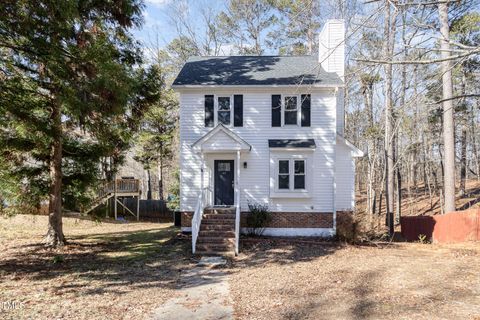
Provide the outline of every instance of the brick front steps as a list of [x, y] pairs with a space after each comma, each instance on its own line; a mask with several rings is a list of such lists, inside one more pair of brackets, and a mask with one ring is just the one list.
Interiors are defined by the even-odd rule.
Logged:
[[234, 255], [235, 251], [235, 208], [205, 208], [196, 245], [196, 254], [203, 255]]

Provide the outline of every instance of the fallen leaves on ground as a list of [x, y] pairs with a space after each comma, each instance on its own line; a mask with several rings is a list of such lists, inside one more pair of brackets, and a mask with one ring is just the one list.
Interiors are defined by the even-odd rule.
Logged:
[[480, 244], [444, 245], [401, 243], [386, 244], [371, 246], [356, 246], [333, 243], [310, 244], [270, 240], [253, 242], [246, 241], [238, 260], [231, 265], [232, 273], [230, 280], [231, 293], [234, 301], [235, 313], [238, 319], [456, 319], [471, 319], [480, 316]]

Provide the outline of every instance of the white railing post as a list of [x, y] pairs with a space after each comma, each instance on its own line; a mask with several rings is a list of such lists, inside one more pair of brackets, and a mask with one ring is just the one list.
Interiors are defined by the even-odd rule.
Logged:
[[239, 251], [239, 247], [240, 225], [240, 152], [238, 149], [237, 154], [237, 168], [236, 195], [236, 207], [235, 228], [235, 255], [238, 255]]
[[206, 205], [207, 191], [212, 191], [208, 188], [203, 188], [199, 194], [197, 202], [191, 224], [192, 226], [192, 252], [195, 253], [196, 249], [196, 244], [198, 236], [200, 230], [201, 222], [203, 216], [203, 212]]
[[203, 207], [202, 201], [203, 195], [203, 191], [201, 191], [199, 196], [197, 202], [194, 213], [191, 223], [192, 227], [192, 253], [194, 254], [196, 250], [196, 242], [198, 235], [201, 221], [203, 213]]

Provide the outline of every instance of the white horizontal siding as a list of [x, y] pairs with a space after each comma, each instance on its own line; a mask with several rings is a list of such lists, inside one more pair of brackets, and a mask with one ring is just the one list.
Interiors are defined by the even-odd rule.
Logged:
[[355, 158], [352, 157], [351, 153], [351, 149], [347, 147], [344, 143], [337, 143], [336, 162], [336, 211], [353, 210], [355, 197], [354, 193], [355, 179]]
[[344, 136], [345, 119], [344, 102], [344, 89], [339, 89], [338, 95], [337, 98], [337, 111], [336, 115], [337, 121], [337, 131], [340, 135]]
[[[241, 175], [240, 182], [242, 210], [247, 210], [247, 201], [269, 203], [270, 209], [274, 211], [318, 211], [331, 212], [333, 208], [333, 184], [335, 149], [336, 121], [336, 98], [333, 90], [317, 90], [310, 92], [312, 96], [311, 109], [311, 127], [300, 127], [296, 126], [271, 128], [271, 95], [280, 93], [287, 94], [302, 94], [306, 92], [287, 91], [273, 88], [267, 92], [256, 89], [228, 91], [224, 90], [213, 90], [182, 92], [180, 101], [181, 105], [180, 122], [181, 154], [180, 158], [181, 178], [181, 210], [193, 210], [200, 190], [200, 157], [192, 152], [190, 146], [205, 134], [213, 128], [204, 128], [204, 94], [244, 94], [244, 127], [229, 128], [253, 147], [249, 153], [242, 153], [241, 162]], [[268, 139], [305, 139], [310, 138], [315, 139], [317, 147], [313, 155], [314, 164], [312, 197], [307, 199], [270, 199], [269, 167], [270, 151], [268, 147]], [[243, 162], [247, 162], [247, 168], [243, 169]]]

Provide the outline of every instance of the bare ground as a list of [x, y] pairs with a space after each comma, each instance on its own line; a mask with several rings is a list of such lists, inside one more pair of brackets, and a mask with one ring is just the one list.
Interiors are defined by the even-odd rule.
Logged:
[[[241, 254], [223, 270], [228, 276], [236, 319], [480, 319], [480, 244], [447, 245], [413, 244], [374, 244], [367, 246], [354, 246], [336, 243], [322, 243], [315, 240], [288, 239], [282, 240], [263, 239], [259, 240], [243, 240]], [[144, 319], [170, 298], [178, 296], [185, 283], [179, 276], [193, 267], [196, 260], [190, 256], [190, 240], [177, 235], [177, 231], [168, 224], [140, 223], [99, 223], [71, 218], [65, 218], [65, 232], [71, 243], [59, 251], [46, 249], [40, 244], [46, 228], [46, 216], [17, 216], [8, 219], [0, 219], [0, 319]], [[19, 308], [13, 309], [1, 304], [14, 301], [22, 303]]]
[[[191, 266], [189, 254], [189, 241], [176, 238], [176, 232], [170, 224], [138, 223], [101, 223], [71, 218], [64, 218], [65, 233], [71, 242], [60, 250], [45, 249], [41, 242], [46, 229], [47, 217], [19, 215], [8, 219], [0, 217], [0, 304], [0, 319], [136, 319], [143, 318], [162, 302], [175, 295], [179, 285], [177, 281], [182, 270]], [[13, 301], [18, 303], [16, 308], [5, 303]]]
[[269, 240], [254, 244], [245, 245], [231, 275], [231, 287], [236, 317], [242, 319], [480, 319], [480, 244], [471, 244], [442, 246], [427, 244], [388, 244], [365, 246], [342, 245], [337, 243], [327, 244], [309, 244], [303, 241], [293, 245], [286, 241]]

